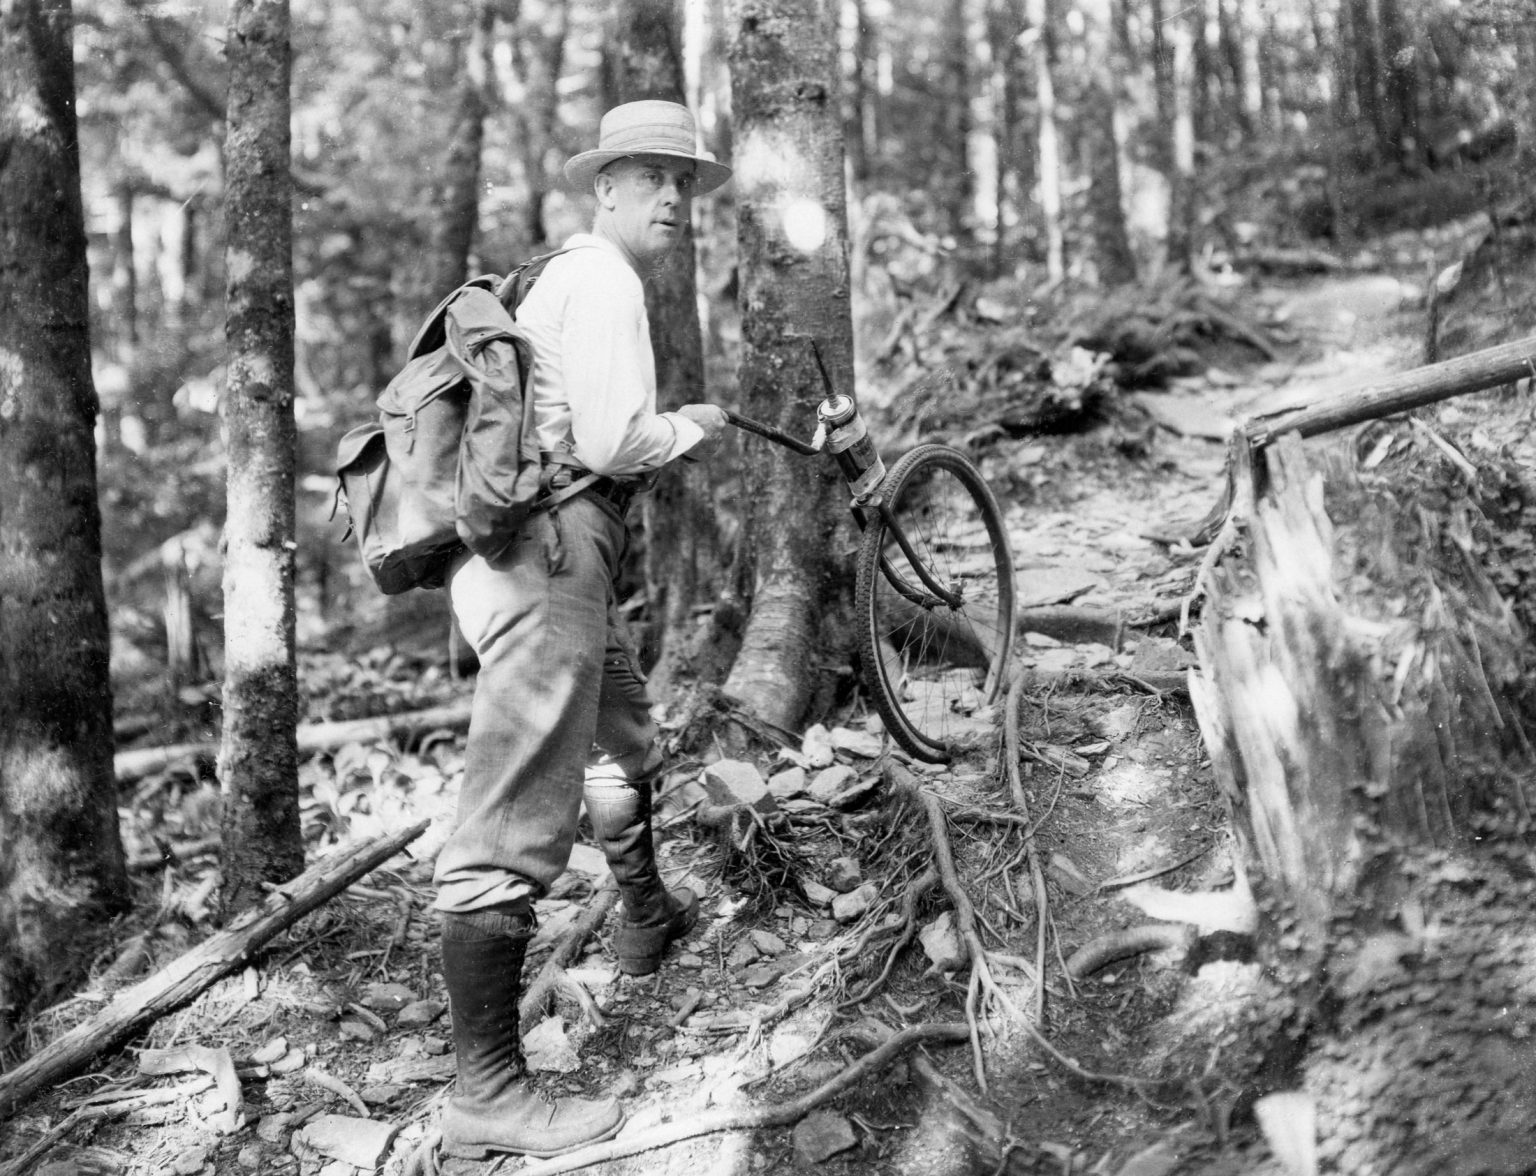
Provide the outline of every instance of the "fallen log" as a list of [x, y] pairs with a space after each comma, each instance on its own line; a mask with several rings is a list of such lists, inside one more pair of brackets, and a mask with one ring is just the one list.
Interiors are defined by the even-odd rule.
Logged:
[[1536, 335], [1391, 376], [1329, 403], [1313, 405], [1273, 418], [1253, 418], [1243, 426], [1249, 442], [1258, 447], [1269, 445], [1278, 437], [1291, 432], [1307, 437], [1426, 406], [1456, 396], [1536, 377]]
[[[418, 711], [360, 719], [301, 724], [297, 729], [298, 750], [302, 754], [333, 750], [351, 743], [376, 742], [400, 739], [435, 730], [464, 730], [469, 724], [471, 702], [467, 699]], [[114, 768], [119, 783], [131, 782], [181, 763], [201, 759], [211, 762], [216, 758], [219, 746], [215, 740], [120, 751], [114, 758]]]
[[0, 1076], [0, 1123], [13, 1116], [31, 1096], [77, 1074], [100, 1053], [115, 1047], [165, 1014], [192, 1000], [223, 977], [247, 965], [255, 953], [272, 938], [389, 859], [425, 831], [429, 823], [424, 821], [393, 835], [363, 843], [318, 861], [302, 874], [273, 892], [263, 903], [240, 916], [230, 927], [208, 938], [144, 980], [124, 990], [92, 1016], [49, 1043], [32, 1056]]
[[1245, 421], [1235, 433], [1227, 463], [1226, 480], [1216, 505], [1182, 537], [1193, 545], [1203, 545], [1212, 541], [1232, 508], [1237, 451], [1245, 447], [1261, 451], [1289, 432], [1306, 438], [1434, 404], [1444, 400], [1536, 377], [1536, 334], [1522, 339], [1390, 376], [1344, 397], [1271, 416], [1256, 416]]

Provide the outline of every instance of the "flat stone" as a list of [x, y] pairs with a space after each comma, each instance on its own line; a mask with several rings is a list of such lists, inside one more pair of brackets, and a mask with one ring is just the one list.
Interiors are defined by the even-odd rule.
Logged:
[[445, 1010], [445, 1003], [434, 999], [412, 1001], [401, 1009], [396, 1019], [397, 1025], [407, 1028], [423, 1028], [437, 1020]]
[[723, 806], [745, 805], [762, 812], [777, 811], [777, 802], [756, 766], [745, 761], [724, 759], [706, 767], [702, 783], [711, 803]]
[[857, 774], [853, 768], [844, 764], [836, 764], [819, 771], [812, 781], [809, 788], [810, 797], [824, 804], [830, 805], [846, 785], [856, 779]]
[[281, 1144], [287, 1136], [295, 1116], [291, 1113], [283, 1112], [264, 1116], [256, 1123], [256, 1134], [259, 1139], [269, 1144]]
[[813, 880], [805, 879], [802, 884], [807, 899], [813, 906], [822, 907], [829, 907], [838, 896], [838, 892], [824, 885]]
[[251, 1054], [249, 1060], [252, 1064], [263, 1065], [271, 1065], [285, 1056], [288, 1051], [287, 1038], [279, 1036], [270, 1040]]
[[371, 1042], [379, 1036], [378, 1031], [371, 1025], [357, 1019], [348, 1019], [341, 1022], [338, 1028], [340, 1036], [345, 1039], [363, 1042]]
[[772, 962], [765, 962], [753, 966], [740, 973], [739, 980], [742, 985], [751, 989], [763, 988], [776, 981], [781, 974], [781, 969]]
[[823, 918], [810, 922], [805, 933], [807, 938], [816, 942], [821, 942], [830, 938], [838, 932], [838, 925], [835, 920]]
[[884, 741], [878, 733], [842, 727], [836, 727], [830, 733], [830, 741], [835, 749], [865, 758], [874, 758], [880, 755], [884, 747]]
[[953, 911], [946, 910], [919, 931], [919, 938], [925, 953], [931, 962], [933, 971], [943, 973], [956, 971], [966, 962], [967, 954], [956, 928]]
[[305, 1124], [297, 1134], [309, 1148], [322, 1155], [370, 1171], [379, 1167], [387, 1156], [400, 1126], [386, 1121], [331, 1114], [317, 1116]]
[[857, 888], [863, 881], [861, 868], [856, 859], [844, 856], [832, 860], [828, 865], [826, 880], [829, 886], [839, 893], [847, 893]]
[[550, 1016], [541, 1022], [523, 1036], [523, 1046], [527, 1065], [531, 1070], [547, 1072], [570, 1073], [580, 1068], [580, 1061], [575, 1048], [568, 1039], [563, 1022], [559, 1017]]
[[807, 791], [809, 785], [806, 770], [800, 767], [794, 766], [777, 773], [770, 778], [767, 785], [769, 790], [778, 800], [782, 801], [801, 796]]
[[361, 1002], [365, 1007], [379, 1011], [398, 1012], [410, 1004], [419, 1000], [419, 994], [404, 985], [392, 983], [376, 983], [368, 986]]
[[761, 954], [769, 956], [776, 956], [783, 953], [788, 948], [783, 939], [768, 930], [757, 929], [750, 932], [748, 938]]
[[878, 888], [872, 883], [865, 883], [849, 893], [840, 895], [832, 902], [832, 915], [840, 923], [852, 922], [863, 916], [878, 898]]
[[833, 808], [840, 811], [846, 811], [860, 806], [872, 796], [880, 784], [880, 777], [876, 775], [866, 775], [844, 785], [828, 803]]
[[199, 1145], [186, 1149], [179, 1153], [171, 1162], [170, 1171], [178, 1176], [195, 1176], [203, 1170], [207, 1163], [208, 1157], [208, 1149]]
[[856, 1146], [858, 1140], [851, 1124], [845, 1117], [832, 1111], [818, 1110], [806, 1116], [794, 1129], [792, 1135], [796, 1163], [801, 1166], [810, 1166], [822, 1163], [834, 1155]]
[[726, 958], [726, 967], [733, 972], [737, 972], [755, 962], [762, 953], [749, 936], [742, 939], [735, 944]]

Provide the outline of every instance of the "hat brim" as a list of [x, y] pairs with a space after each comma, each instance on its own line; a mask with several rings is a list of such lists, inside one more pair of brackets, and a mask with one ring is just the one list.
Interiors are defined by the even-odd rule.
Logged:
[[732, 169], [713, 160], [689, 154], [660, 150], [633, 151], [629, 150], [592, 150], [575, 155], [564, 166], [563, 173], [569, 183], [581, 190], [590, 190], [597, 173], [616, 160], [638, 155], [660, 155], [690, 160], [695, 164], [694, 195], [703, 195], [716, 189], [728, 181], [732, 174]]

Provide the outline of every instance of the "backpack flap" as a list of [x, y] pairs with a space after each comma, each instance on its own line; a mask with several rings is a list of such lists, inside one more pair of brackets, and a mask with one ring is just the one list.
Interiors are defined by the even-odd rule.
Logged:
[[463, 371], [469, 390], [465, 422], [459, 445], [455, 490], [457, 534], [468, 548], [489, 560], [499, 557], [516, 538], [534, 506], [539, 490], [540, 462], [536, 441], [530, 450], [524, 427], [532, 354], [525, 337], [493, 294], [472, 292], [453, 305], [446, 318], [446, 349]]

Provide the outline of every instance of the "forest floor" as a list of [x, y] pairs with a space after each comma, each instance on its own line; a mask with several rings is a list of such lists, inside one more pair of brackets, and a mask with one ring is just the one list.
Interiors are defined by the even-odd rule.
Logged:
[[[1042, 620], [1020, 640], [1026, 825], [1019, 820], [997, 739], [945, 769], [913, 768], [922, 790], [940, 798], [962, 885], [976, 909], [989, 970], [984, 983], [931, 926], [951, 904], [935, 886], [909, 912], [902, 907], [933, 858], [925, 810], [896, 784], [857, 710], [754, 766], [777, 792], [782, 819], [761, 837], [822, 900], [742, 893], [719, 836], [689, 819], [700, 796], [697, 764], [673, 771], [658, 826], [664, 874], [704, 894], [700, 924], [652, 979], [618, 975], [605, 931], [586, 942], [552, 1011], [527, 1036], [528, 1059], [551, 1092], [615, 1092], [630, 1116], [621, 1138], [746, 1107], [786, 1104], [836, 1077], [891, 1031], [985, 1013], [975, 1041], [925, 1045], [826, 1099], [809, 1118], [770, 1128], [722, 1130], [589, 1169], [606, 1175], [818, 1171], [846, 1176], [1085, 1172], [1156, 1176], [1198, 1161], [1202, 1171], [1278, 1172], [1252, 1124], [1230, 1119], [1236, 1092], [1210, 1079], [1223, 1046], [1222, 1004], [1241, 1000], [1252, 978], [1242, 956], [1176, 946], [1115, 959], [1074, 984], [1063, 961], [1104, 934], [1159, 918], [1171, 891], [1208, 903], [1234, 880], [1227, 816], [1185, 694], [1162, 685], [1192, 660], [1177, 624], [1202, 552], [1179, 539], [1218, 500], [1230, 428], [1245, 416], [1315, 399], [1418, 362], [1423, 330], [1422, 261], [1408, 267], [1276, 281], [1243, 292], [1248, 311], [1278, 343], [1276, 359], [1237, 358], [1159, 391], [1131, 394], [1108, 420], [1083, 432], [995, 442], [983, 467], [1007, 512], [1024, 606]], [[39, 1173], [305, 1173], [401, 1172], [432, 1131], [454, 1073], [431, 903], [430, 857], [451, 807], [463, 736], [446, 731], [401, 747], [355, 744], [305, 765], [306, 828], [356, 840], [426, 817], [435, 825], [410, 851], [296, 925], [251, 965], [153, 1026], [133, 1047], [35, 1101], [0, 1130], [0, 1169], [86, 1101], [120, 1094], [133, 1109], [82, 1121], [29, 1169]], [[147, 965], [171, 960], [207, 928], [211, 870], [200, 859], [138, 874]], [[126, 810], [131, 852], [214, 833], [208, 782], [165, 772], [141, 782]], [[306, 690], [336, 695], [391, 675], [462, 697], [468, 689], [389, 647], [308, 656]], [[530, 978], [598, 895], [606, 872], [597, 851], [583, 844], [541, 912]], [[150, 1077], [139, 1070], [142, 1049], [226, 1047], [240, 1077], [243, 1102], [235, 1129], [213, 1077]], [[33, 1023], [34, 1045], [92, 1011], [108, 989], [104, 980]], [[823, 803], [802, 788], [838, 764], [855, 787]], [[511, 1159], [498, 1166], [446, 1160], [446, 1173], [558, 1171]], [[921, 928], [929, 949], [899, 941]]]

